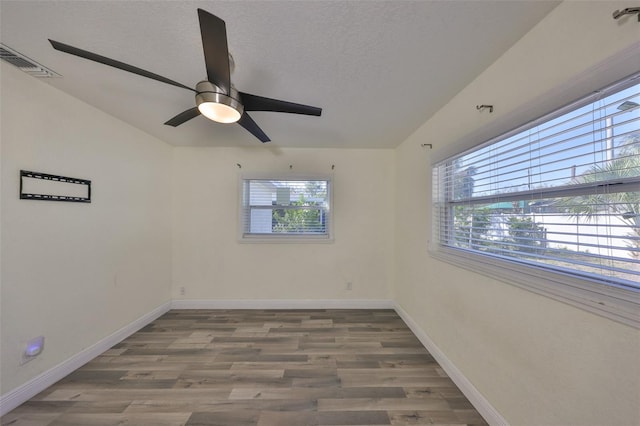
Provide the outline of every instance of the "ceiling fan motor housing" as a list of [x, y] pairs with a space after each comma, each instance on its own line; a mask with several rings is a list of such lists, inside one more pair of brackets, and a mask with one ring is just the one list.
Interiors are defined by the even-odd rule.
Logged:
[[244, 106], [242, 105], [238, 91], [232, 86], [228, 95], [220, 88], [207, 80], [199, 82], [196, 86], [196, 104], [201, 113], [212, 120], [223, 123], [230, 123], [238, 121], [244, 112]]

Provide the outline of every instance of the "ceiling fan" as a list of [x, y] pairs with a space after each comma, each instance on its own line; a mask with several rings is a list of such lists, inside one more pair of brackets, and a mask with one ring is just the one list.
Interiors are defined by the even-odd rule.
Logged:
[[238, 123], [262, 142], [267, 142], [271, 140], [249, 115], [246, 111], [268, 111], [320, 116], [323, 109], [315, 107], [259, 96], [237, 91], [230, 81], [231, 69], [228, 48], [225, 21], [199, 8], [198, 12], [207, 76], [207, 80], [200, 81], [194, 89], [180, 83], [131, 65], [49, 39], [54, 49], [175, 86], [195, 92], [196, 106], [185, 111], [168, 120], [163, 124], [176, 127], [201, 114], [214, 121], [222, 123]]

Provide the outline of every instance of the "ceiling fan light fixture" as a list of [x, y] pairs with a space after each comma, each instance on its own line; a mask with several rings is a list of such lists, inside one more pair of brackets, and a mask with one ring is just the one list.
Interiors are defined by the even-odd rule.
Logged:
[[236, 109], [223, 103], [215, 102], [214, 101], [208, 102], [204, 101], [197, 106], [201, 114], [214, 121], [221, 123], [232, 123], [236, 122], [240, 119], [241, 115]]
[[233, 123], [238, 121], [241, 117], [244, 111], [244, 107], [240, 102], [238, 92], [233, 86], [230, 90], [230, 96], [223, 94], [220, 89], [209, 81], [202, 81], [195, 86], [197, 91], [196, 98], [196, 102], [198, 109], [202, 115], [214, 121], [221, 123]]

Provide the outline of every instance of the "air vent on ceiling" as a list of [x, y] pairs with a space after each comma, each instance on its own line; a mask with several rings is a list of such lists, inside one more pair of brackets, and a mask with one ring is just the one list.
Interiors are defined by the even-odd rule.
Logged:
[[30, 59], [24, 55], [10, 48], [4, 44], [0, 42], [0, 59], [1, 59], [17, 67], [23, 71], [35, 77], [43, 78], [56, 77], [60, 77], [60, 75], [38, 63]]

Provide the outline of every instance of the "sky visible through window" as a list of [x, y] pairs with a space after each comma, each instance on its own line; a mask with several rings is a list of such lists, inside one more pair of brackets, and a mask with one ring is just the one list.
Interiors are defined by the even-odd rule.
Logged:
[[475, 197], [561, 186], [570, 184], [575, 177], [585, 173], [595, 164], [602, 164], [620, 155], [621, 147], [624, 143], [628, 143], [632, 135], [639, 132], [640, 108], [633, 106], [640, 103], [640, 83], [583, 107], [462, 157], [455, 166], [458, 170], [473, 167], [474, 188], [473, 195]]

